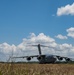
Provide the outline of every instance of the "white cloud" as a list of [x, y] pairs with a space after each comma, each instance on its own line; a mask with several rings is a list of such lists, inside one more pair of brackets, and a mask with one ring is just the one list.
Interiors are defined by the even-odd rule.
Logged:
[[56, 38], [61, 39], [67, 39], [67, 36], [64, 36], [60, 34], [59, 33], [56, 37], [55, 35]]
[[58, 8], [57, 12], [57, 16], [66, 15], [74, 15], [74, 3], [71, 5], [69, 5], [69, 4], [65, 6]]
[[[69, 44], [65, 43], [63, 44], [59, 44], [59, 49], [63, 51], [59, 54], [62, 54], [64, 56], [69, 56], [74, 57], [74, 56], [72, 56], [74, 53], [74, 50], [72, 52], [72, 48], [73, 50], [74, 48], [73, 48], [72, 44]], [[71, 55], [71, 54], [72, 54], [72, 55]]]
[[13, 45], [8, 45], [10, 44], [4, 43], [0, 44], [0, 60], [6, 60], [10, 57], [8, 56], [12, 54], [12, 50], [13, 50], [13, 54], [16, 56], [21, 56], [25, 55], [23, 56], [28, 55], [37, 55], [38, 54], [38, 50], [37, 47], [30, 46], [32, 45], [36, 45], [40, 43], [40, 44], [44, 45], [49, 46], [49, 48], [47, 47], [41, 47], [42, 49], [42, 53], [45, 54], [53, 54], [57, 55], [57, 54], [62, 56], [65, 55], [63, 56], [68, 56], [73, 57], [74, 55], [74, 46], [73, 46], [70, 44], [65, 43], [63, 44], [57, 44], [55, 40], [56, 39], [54, 39], [49, 36], [47, 36], [43, 33], [38, 34], [40, 35], [36, 35], [33, 33], [31, 33], [29, 37], [30, 38], [24, 38], [22, 42], [18, 45], [17, 46]]
[[5, 42], [5, 43], [0, 44], [0, 52], [2, 52], [6, 54], [10, 52], [11, 52], [12, 48], [15, 52], [16, 48], [16, 46], [14, 45], [10, 45]]
[[16, 52], [14, 51], [16, 51], [16, 46], [14, 45], [10, 45], [5, 42], [5, 43], [0, 44], [0, 61], [3, 60], [7, 60], [10, 55], [12, 55], [12, 51]]
[[66, 30], [68, 32], [67, 36], [74, 38], [74, 27], [72, 27]]

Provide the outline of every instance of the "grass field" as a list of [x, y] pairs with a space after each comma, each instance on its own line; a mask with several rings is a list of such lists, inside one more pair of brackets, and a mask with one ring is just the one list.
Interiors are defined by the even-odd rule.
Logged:
[[10, 64], [0, 63], [0, 75], [74, 75], [74, 64]]

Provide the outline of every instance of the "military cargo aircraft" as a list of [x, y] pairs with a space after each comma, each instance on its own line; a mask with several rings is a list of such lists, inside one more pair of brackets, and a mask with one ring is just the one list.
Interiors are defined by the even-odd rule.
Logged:
[[62, 61], [64, 58], [66, 62], [70, 62], [72, 60], [70, 58], [66, 57], [64, 57], [56, 55], [48, 55], [42, 54], [41, 49], [41, 47], [46, 47], [46, 46], [38, 44], [39, 45], [31, 45], [33, 46], [37, 46], [38, 47], [39, 55], [24, 56], [14, 57], [12, 58], [26, 58], [27, 61], [29, 61], [33, 58], [36, 57], [40, 64], [52, 63], [56, 63], [57, 59], [60, 61]]

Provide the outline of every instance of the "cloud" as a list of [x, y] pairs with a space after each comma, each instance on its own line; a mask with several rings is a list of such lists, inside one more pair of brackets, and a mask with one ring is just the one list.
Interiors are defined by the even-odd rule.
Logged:
[[0, 44], [0, 61], [3, 60], [7, 59], [6, 60], [8, 59], [8, 56], [10, 56], [13, 50], [15, 53], [16, 49], [16, 46], [14, 45], [10, 45], [5, 42], [5, 43]]
[[60, 44], [56, 43], [55, 39], [51, 38], [51, 37], [46, 35], [43, 33], [39, 33], [39, 35], [37, 35], [33, 33], [32, 32], [28, 38], [24, 38], [22, 42], [16, 46], [17, 45], [12, 44], [14, 45], [9, 45], [8, 43], [4, 43], [0, 44], [0, 60], [4, 60], [7, 61], [10, 55], [11, 57], [12, 53], [14, 56], [22, 56], [31, 55], [35, 55], [39, 54], [38, 51], [37, 47], [30, 46], [32, 45], [36, 45], [40, 43], [40, 44], [45, 45], [50, 47], [41, 47], [42, 51], [42, 54], [51, 54], [58, 55], [56, 54], [63, 56], [68, 56], [73, 57], [74, 55], [74, 46], [71, 44], [63, 43], [65, 44]]
[[72, 27], [66, 30], [68, 32], [67, 36], [74, 38], [74, 27]]
[[74, 3], [71, 5], [69, 5], [69, 4], [65, 6], [61, 7], [57, 9], [57, 16], [68, 15], [74, 15]]
[[67, 36], [64, 36], [60, 34], [59, 33], [56, 37], [55, 35], [56, 38], [64, 40], [65, 39], [67, 39]]

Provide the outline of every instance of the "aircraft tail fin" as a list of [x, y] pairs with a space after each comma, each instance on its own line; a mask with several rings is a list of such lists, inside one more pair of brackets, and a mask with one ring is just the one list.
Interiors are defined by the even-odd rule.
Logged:
[[42, 45], [39, 44], [37, 45], [31, 45], [33, 46], [37, 46], [38, 47], [39, 55], [43, 54], [41, 52], [41, 47], [40, 46]]
[[41, 52], [40, 44], [38, 44], [39, 55], [43, 54]]

